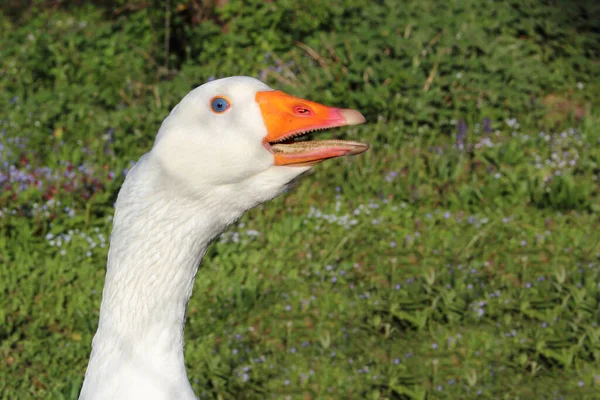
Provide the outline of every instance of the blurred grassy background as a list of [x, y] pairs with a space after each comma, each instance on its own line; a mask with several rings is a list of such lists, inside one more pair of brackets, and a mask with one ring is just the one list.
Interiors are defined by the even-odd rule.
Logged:
[[363, 156], [320, 164], [290, 193], [250, 212], [211, 246], [198, 274], [186, 326], [186, 360], [191, 381], [200, 398], [515, 399], [596, 398], [600, 381], [600, 112], [600, 7], [593, 1], [370, 1], [352, 0], [262, 1], [216, 0], [126, 1], [6, 1], [0, 8], [0, 388], [1, 398], [77, 398], [98, 317], [113, 202], [129, 166], [150, 147], [160, 122], [187, 91], [211, 79], [233, 75], [254, 75], [280, 90], [327, 104], [360, 109], [368, 118], [368, 125], [322, 133], [320, 137], [360, 138], [373, 146]]

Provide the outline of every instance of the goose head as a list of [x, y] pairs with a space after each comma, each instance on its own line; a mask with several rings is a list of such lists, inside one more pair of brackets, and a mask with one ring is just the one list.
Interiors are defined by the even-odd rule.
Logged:
[[185, 190], [201, 194], [208, 189], [225, 186], [242, 190], [250, 185], [254, 188], [254, 194], [263, 193], [265, 198], [256, 198], [257, 202], [265, 201], [277, 195], [290, 182], [316, 164], [326, 159], [361, 153], [368, 149], [368, 145], [352, 141], [331, 140], [315, 141], [297, 141], [300, 137], [314, 130], [364, 123], [366, 119], [357, 111], [326, 106], [292, 96], [280, 91], [274, 90], [260, 81], [249, 77], [231, 77], [213, 81], [196, 88], [186, 95], [163, 122], [151, 152], [158, 159], [163, 170]]

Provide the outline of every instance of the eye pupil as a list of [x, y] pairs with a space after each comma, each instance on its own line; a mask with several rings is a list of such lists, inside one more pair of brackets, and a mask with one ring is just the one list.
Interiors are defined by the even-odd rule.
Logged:
[[229, 107], [230, 105], [226, 99], [219, 97], [217, 98], [213, 98], [211, 106], [214, 112], [222, 112], [226, 111]]

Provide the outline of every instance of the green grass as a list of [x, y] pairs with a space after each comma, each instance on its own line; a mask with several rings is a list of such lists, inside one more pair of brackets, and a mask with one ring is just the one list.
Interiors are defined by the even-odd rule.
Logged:
[[592, 5], [534, 2], [408, 2], [401, 7], [394, 1], [371, 3], [348, 0], [333, 2], [232, 2], [215, 12], [174, 5], [170, 14], [132, 1], [130, 9], [115, 1], [114, 8], [28, 9], [5, 8], [0, 21], [0, 398], [77, 398], [97, 323], [114, 199], [129, 163], [148, 150], [161, 120], [186, 92], [210, 77], [243, 74], [261, 77], [276, 88], [317, 101], [364, 110], [368, 125], [319, 134], [366, 141], [373, 146], [365, 155], [318, 164], [291, 192], [248, 213], [211, 246], [198, 273], [186, 323], [186, 361], [192, 385], [200, 398], [403, 399], [594, 399], [600, 387], [600, 148], [598, 11]]

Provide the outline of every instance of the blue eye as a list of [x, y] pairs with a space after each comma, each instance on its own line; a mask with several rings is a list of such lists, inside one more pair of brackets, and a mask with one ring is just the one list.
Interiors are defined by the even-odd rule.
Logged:
[[227, 110], [230, 106], [229, 102], [224, 98], [222, 97], [215, 97], [212, 101], [211, 106], [213, 111], [217, 113], [221, 113]]

